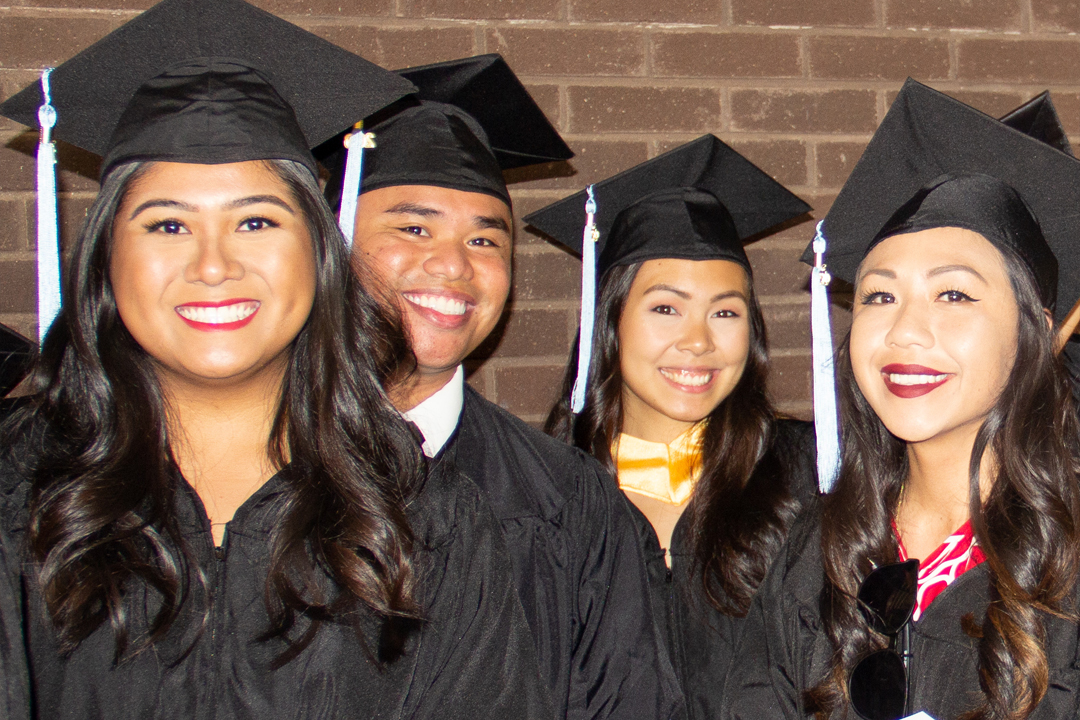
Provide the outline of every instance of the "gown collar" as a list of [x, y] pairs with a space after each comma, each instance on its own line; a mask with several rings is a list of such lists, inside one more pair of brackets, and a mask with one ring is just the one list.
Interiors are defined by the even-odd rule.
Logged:
[[699, 422], [669, 443], [650, 442], [621, 433], [613, 445], [612, 454], [616, 459], [619, 487], [625, 491], [634, 492], [674, 505], [681, 505], [687, 501], [700, 474], [700, 456], [702, 436], [705, 425]]
[[464, 375], [463, 366], [459, 365], [451, 379], [439, 390], [413, 408], [403, 413], [403, 417], [417, 426], [424, 437], [422, 448], [425, 455], [430, 458], [437, 456], [456, 430], [462, 413], [464, 394]]

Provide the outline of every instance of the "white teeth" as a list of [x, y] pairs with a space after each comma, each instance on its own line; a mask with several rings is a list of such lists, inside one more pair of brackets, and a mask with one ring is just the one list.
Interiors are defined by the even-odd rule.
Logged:
[[464, 315], [468, 305], [463, 301], [453, 299], [438, 295], [404, 294], [404, 297], [411, 302], [425, 308], [432, 309], [442, 314], [449, 315]]
[[932, 384], [944, 381], [949, 376], [946, 374], [935, 375], [917, 374], [897, 374], [893, 373], [888, 375], [889, 381], [898, 385], [910, 386]]
[[693, 387], [698, 387], [707, 384], [712, 378], [714, 371], [704, 371], [692, 372], [681, 370], [676, 372], [661, 368], [660, 372], [667, 378], [678, 384]]
[[260, 303], [256, 301], [249, 301], [218, 307], [183, 305], [176, 307], [176, 311], [183, 317], [194, 322], [209, 324], [226, 324], [235, 322], [245, 319], [253, 314], [260, 307]]

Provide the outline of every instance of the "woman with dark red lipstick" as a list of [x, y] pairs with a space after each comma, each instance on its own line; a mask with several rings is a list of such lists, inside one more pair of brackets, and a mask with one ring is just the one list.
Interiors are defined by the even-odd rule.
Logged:
[[[1080, 295], [1074, 246], [1080, 229], [1080, 160], [909, 79], [819, 229], [818, 249], [830, 273], [855, 285], [850, 335], [835, 356], [843, 444], [834, 489], [800, 518], [752, 608], [725, 689], [725, 718], [851, 718], [889, 720], [905, 717], [992, 719], [1074, 718], [1080, 714], [1080, 630], [1077, 592], [1080, 569], [1080, 431], [1067, 377], [1056, 353], [1057, 327]], [[1037, 103], [1053, 114], [1045, 96]]]
[[[766, 395], [767, 354], [764, 321], [753, 290], [752, 272], [741, 241], [807, 212], [806, 205], [712, 135], [708, 135], [593, 187], [599, 235], [598, 292], [594, 333], [581, 332], [595, 355], [590, 362], [569, 364], [564, 397], [549, 416], [548, 431], [594, 455], [612, 471], [632, 505], [648, 567], [654, 611], [686, 699], [685, 718], [713, 718], [722, 706], [720, 691], [743, 615], [800, 505], [814, 493], [810, 424], [779, 420]], [[525, 219], [567, 245], [580, 236], [587, 194], [581, 193]], [[574, 407], [570, 392], [587, 367], [588, 381], [581, 408]]]
[[[0, 429], [0, 712], [3, 718], [551, 718], [496, 521], [474, 487], [425, 463], [415, 437], [381, 390], [409, 356], [401, 324], [366, 292], [352, 271], [341, 233], [319, 189], [309, 143], [318, 143], [412, 89], [408, 82], [240, 0], [165, 0], [47, 75], [59, 121], [56, 134], [103, 155], [102, 185], [66, 266], [63, 301], [29, 376], [29, 395]], [[0, 114], [33, 123], [42, 97], [35, 85], [3, 103]]]

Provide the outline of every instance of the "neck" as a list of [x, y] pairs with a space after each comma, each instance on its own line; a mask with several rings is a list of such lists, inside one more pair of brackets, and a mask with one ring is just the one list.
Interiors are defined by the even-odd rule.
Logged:
[[405, 412], [412, 409], [447, 385], [453, 377], [458, 366], [456, 365], [446, 369], [432, 370], [420, 367], [406, 379], [395, 386], [389, 393], [391, 401], [399, 412]]

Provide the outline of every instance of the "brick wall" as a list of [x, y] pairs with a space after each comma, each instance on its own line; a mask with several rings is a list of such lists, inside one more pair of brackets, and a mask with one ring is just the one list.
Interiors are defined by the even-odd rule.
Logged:
[[[571, 163], [550, 169], [555, 178], [534, 180], [528, 171], [518, 173], [513, 191], [519, 216], [708, 131], [719, 135], [813, 205], [815, 219], [823, 216], [905, 77], [911, 75], [994, 115], [1001, 114], [1049, 87], [1071, 137], [1080, 138], [1080, 0], [257, 0], [260, 5], [386, 67], [395, 68], [486, 52], [502, 52], [578, 155]], [[515, 249], [516, 287], [511, 309], [499, 332], [471, 364], [471, 382], [494, 400], [530, 421], [540, 421], [553, 399], [576, 326], [579, 263], [563, 251], [523, 231]], [[36, 79], [36, 69], [61, 61], [153, 3], [149, 0], [9, 0], [13, 5], [0, 7], [0, 97]], [[769, 325], [773, 359], [772, 392], [783, 409], [805, 417], [810, 409], [807, 269], [795, 259], [813, 232], [808, 221], [748, 247]], [[0, 119], [0, 321], [34, 334], [33, 203], [33, 134]], [[70, 148], [61, 148], [62, 237], [69, 242], [94, 194], [95, 158]], [[833, 313], [838, 333], [847, 327], [846, 311]]]

